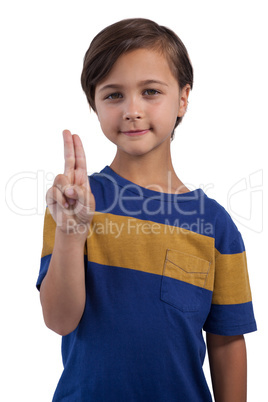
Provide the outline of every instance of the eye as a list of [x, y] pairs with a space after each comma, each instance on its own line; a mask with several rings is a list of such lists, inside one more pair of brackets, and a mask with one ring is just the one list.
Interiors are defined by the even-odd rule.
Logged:
[[107, 96], [106, 99], [116, 100], [122, 98], [122, 94], [116, 92], [114, 93], [113, 93]]
[[144, 91], [144, 94], [150, 96], [154, 96], [160, 93], [160, 92], [154, 89], [148, 89]]

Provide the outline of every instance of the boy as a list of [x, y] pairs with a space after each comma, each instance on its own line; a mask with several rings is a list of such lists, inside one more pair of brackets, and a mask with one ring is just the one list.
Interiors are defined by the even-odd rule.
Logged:
[[66, 130], [64, 132], [65, 173], [56, 177], [54, 184], [47, 194], [47, 208], [44, 229], [44, 242], [38, 286], [45, 320], [48, 327], [63, 336], [62, 347], [64, 370], [52, 401], [145, 401], [190, 401], [212, 401], [202, 368], [205, 352], [202, 328], [207, 332], [207, 341], [215, 401], [246, 402], [246, 352], [243, 334], [256, 330], [247, 271], [244, 245], [240, 234], [226, 211], [200, 189], [189, 191], [177, 176], [173, 168], [170, 153], [170, 141], [187, 108], [188, 96], [193, 84], [193, 71], [186, 49], [178, 37], [170, 30], [146, 19], [132, 19], [118, 22], [106, 28], [94, 38], [85, 56], [82, 78], [82, 85], [90, 105], [96, 113], [105, 136], [118, 147], [112, 164], [88, 179], [85, 156], [80, 138]]

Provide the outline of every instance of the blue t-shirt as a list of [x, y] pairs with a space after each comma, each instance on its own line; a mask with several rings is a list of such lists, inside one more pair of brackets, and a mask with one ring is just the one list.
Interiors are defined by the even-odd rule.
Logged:
[[[182, 194], [161, 193], [137, 185], [119, 176], [107, 165], [100, 173], [90, 176], [90, 186], [96, 200], [96, 211], [88, 235], [85, 247], [86, 304], [81, 321], [73, 332], [62, 338], [62, 354], [64, 369], [52, 401], [77, 402], [203, 402], [213, 401], [202, 368], [206, 350], [202, 330], [221, 335], [238, 335], [257, 330], [252, 305], [244, 245], [240, 233], [225, 209], [209, 197], [200, 189]], [[53, 249], [56, 225], [47, 208], [44, 226], [44, 241], [40, 271], [37, 283], [38, 289], [46, 274]]]

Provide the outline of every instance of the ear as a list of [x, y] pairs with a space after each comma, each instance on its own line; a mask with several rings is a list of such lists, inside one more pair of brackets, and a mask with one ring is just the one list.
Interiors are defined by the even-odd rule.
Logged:
[[179, 106], [178, 117], [183, 117], [187, 110], [188, 103], [188, 99], [191, 88], [189, 84], [187, 84], [180, 92]]

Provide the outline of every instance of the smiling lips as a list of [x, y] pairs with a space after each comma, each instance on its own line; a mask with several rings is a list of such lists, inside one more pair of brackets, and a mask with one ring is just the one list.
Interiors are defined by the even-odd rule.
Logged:
[[150, 131], [148, 130], [150, 129], [146, 129], [144, 130], [133, 130], [125, 131], [121, 131], [122, 133], [128, 136], [140, 136], [145, 134]]

